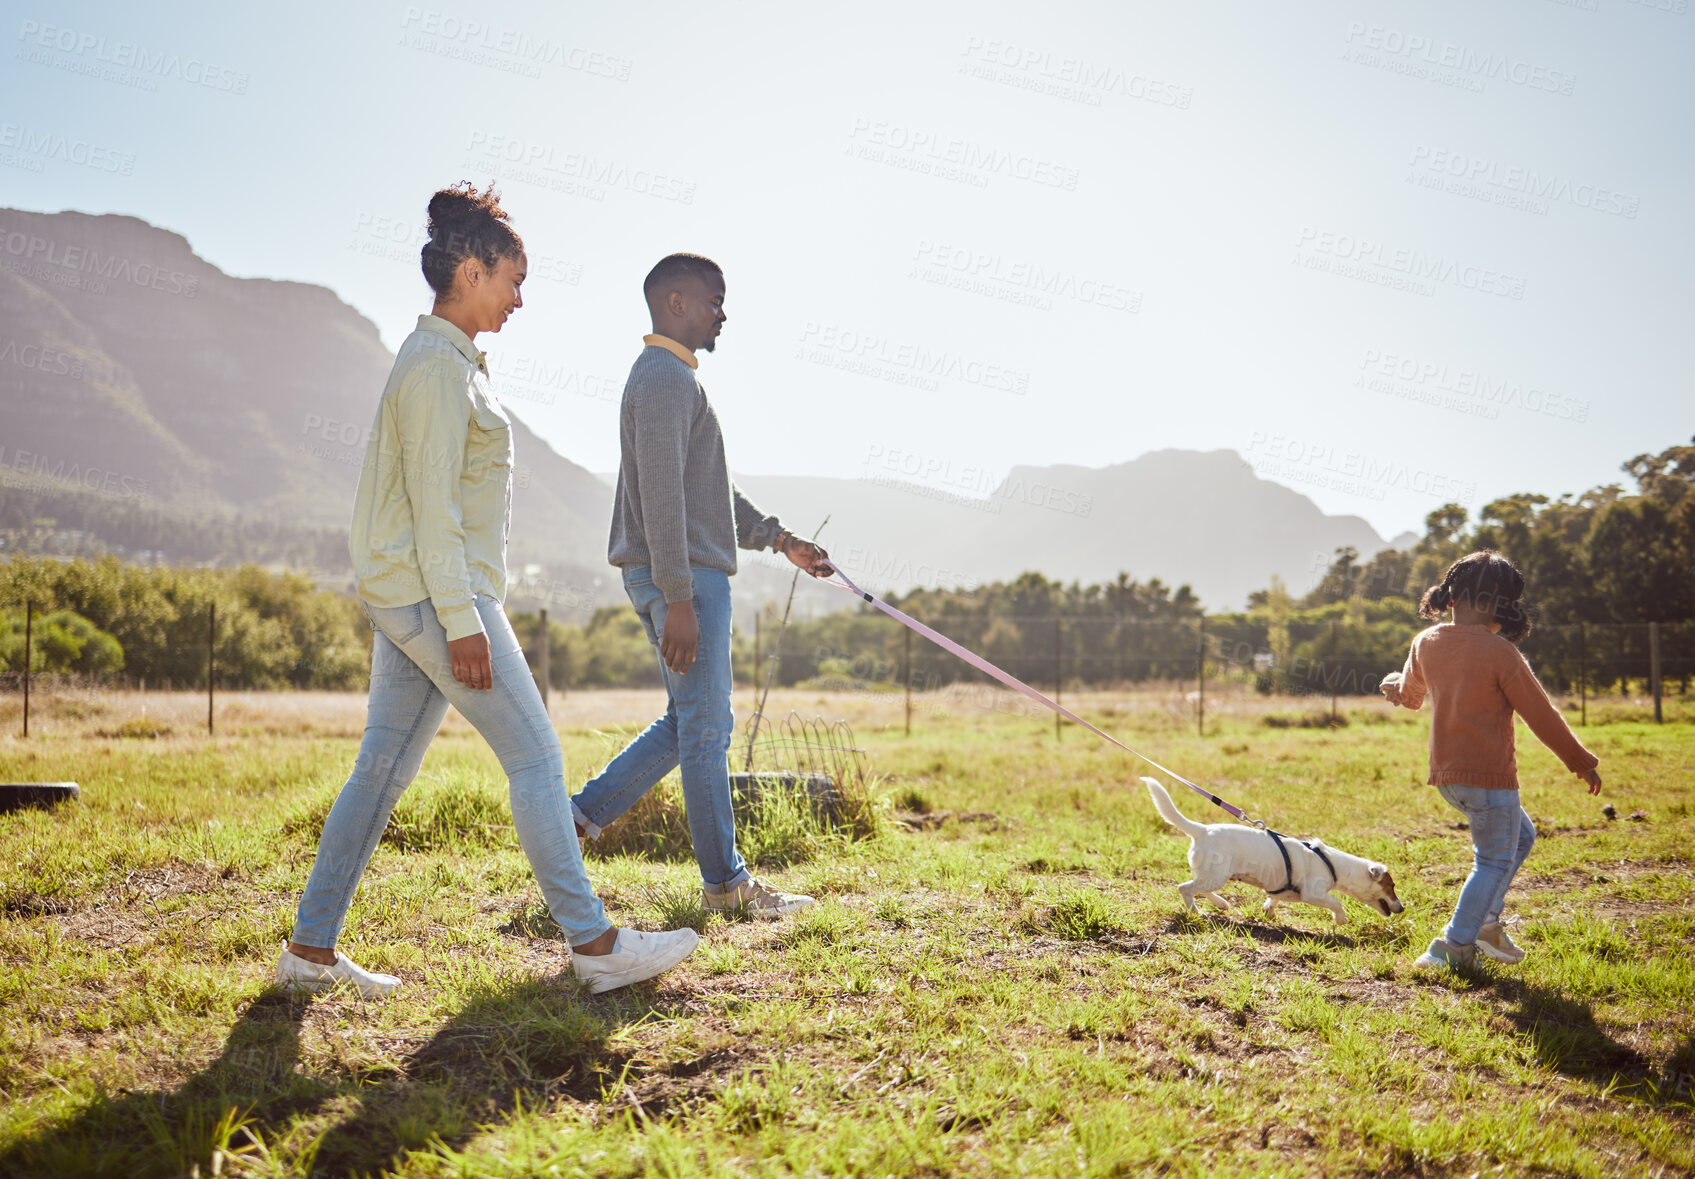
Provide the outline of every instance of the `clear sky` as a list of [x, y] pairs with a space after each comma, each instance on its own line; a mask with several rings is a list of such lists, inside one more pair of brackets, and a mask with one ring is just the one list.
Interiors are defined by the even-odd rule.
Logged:
[[1199, 3], [522, 4], [131, 5], [5, 0], [0, 78], [0, 204], [132, 214], [186, 235], [200, 255], [229, 273], [327, 284], [397, 345], [430, 301], [415, 263], [428, 193], [457, 179], [497, 179], [533, 260], [525, 307], [486, 347], [509, 404], [561, 452], [596, 471], [616, 467], [616, 398], [646, 325], [639, 282], [664, 252], [703, 251], [726, 267], [730, 322], [701, 372], [725, 425], [732, 467], [745, 473], [856, 476], [899, 468], [955, 488], [991, 481], [1015, 464], [1109, 465], [1164, 447], [1240, 450], [1261, 472], [1392, 536], [1450, 498], [1475, 507], [1510, 491], [1572, 492], [1617, 479], [1620, 460], [1687, 440], [1695, 426], [1689, 379], [1695, 124], [1695, 19], [1686, 0]]

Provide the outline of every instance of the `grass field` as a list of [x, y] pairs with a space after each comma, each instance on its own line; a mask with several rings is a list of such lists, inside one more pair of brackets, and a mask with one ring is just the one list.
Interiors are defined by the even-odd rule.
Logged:
[[[590, 856], [590, 873], [618, 921], [643, 928], [690, 920], [706, 938], [689, 962], [655, 982], [597, 997], [579, 991], [512, 834], [495, 758], [456, 716], [438, 739], [363, 882], [342, 948], [405, 982], [392, 1000], [294, 999], [268, 986], [329, 803], [350, 768], [364, 717], [362, 696], [226, 696], [211, 739], [196, 697], [70, 695], [37, 701], [30, 740], [0, 737], [0, 780], [78, 780], [80, 805], [0, 817], [0, 1175], [769, 1175], [1695, 1173], [1694, 709], [1677, 699], [1662, 727], [1644, 722], [1640, 701], [1592, 702], [1583, 739], [1601, 755], [1606, 792], [1593, 800], [1521, 729], [1521, 778], [1541, 837], [1509, 903], [1527, 961], [1455, 976], [1413, 971], [1411, 961], [1444, 923], [1470, 859], [1466, 834], [1423, 781], [1427, 719], [1369, 701], [1343, 702], [1344, 728], [1302, 727], [1318, 705], [1240, 697], [1210, 700], [1206, 736], [1177, 692], [1079, 696], [1068, 704], [1276, 825], [1388, 863], [1407, 913], [1389, 920], [1353, 903], [1340, 930], [1317, 908], [1187, 917], [1176, 895], [1188, 844], [1160, 823], [1136, 777], [1146, 769], [1085, 733], [994, 700], [921, 701], [910, 738], [896, 697], [790, 692], [772, 707], [852, 721], [875, 773], [876, 833], [853, 841], [777, 808], [743, 833], [766, 876], [823, 901], [803, 917], [769, 925], [704, 918], [688, 854]], [[606, 692], [553, 701], [574, 788], [658, 708], [653, 693]], [[1178, 806], [1211, 822], [1219, 814], [1179, 788]], [[5, 699], [0, 724], [17, 732], [17, 700]]]

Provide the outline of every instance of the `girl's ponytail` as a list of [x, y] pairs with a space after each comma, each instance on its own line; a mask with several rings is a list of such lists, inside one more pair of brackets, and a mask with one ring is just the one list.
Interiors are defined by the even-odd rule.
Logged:
[[1452, 586], [1456, 564], [1448, 570], [1442, 583], [1426, 590], [1421, 599], [1418, 612], [1420, 617], [1433, 621], [1439, 621], [1452, 606], [1454, 602]]
[[1427, 590], [1420, 600], [1419, 616], [1427, 620], [1440, 621], [1447, 610], [1460, 602], [1491, 614], [1501, 637], [1516, 643], [1528, 634], [1533, 623], [1521, 600], [1525, 590], [1525, 582], [1521, 572], [1504, 556], [1495, 550], [1479, 550], [1450, 565], [1442, 583]]

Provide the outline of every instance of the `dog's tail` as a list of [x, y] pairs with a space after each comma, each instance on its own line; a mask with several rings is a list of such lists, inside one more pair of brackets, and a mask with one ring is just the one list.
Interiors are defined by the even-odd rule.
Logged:
[[1206, 829], [1205, 825], [1189, 819], [1178, 810], [1165, 788], [1153, 777], [1142, 777], [1142, 781], [1146, 786], [1157, 810], [1168, 823], [1192, 839], [1204, 833]]

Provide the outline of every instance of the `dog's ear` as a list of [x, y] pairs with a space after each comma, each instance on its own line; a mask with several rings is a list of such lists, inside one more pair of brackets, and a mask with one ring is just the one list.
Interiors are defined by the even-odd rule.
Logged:
[[1369, 874], [1373, 880], [1381, 880], [1386, 872], [1385, 865], [1374, 863], [1369, 865]]

